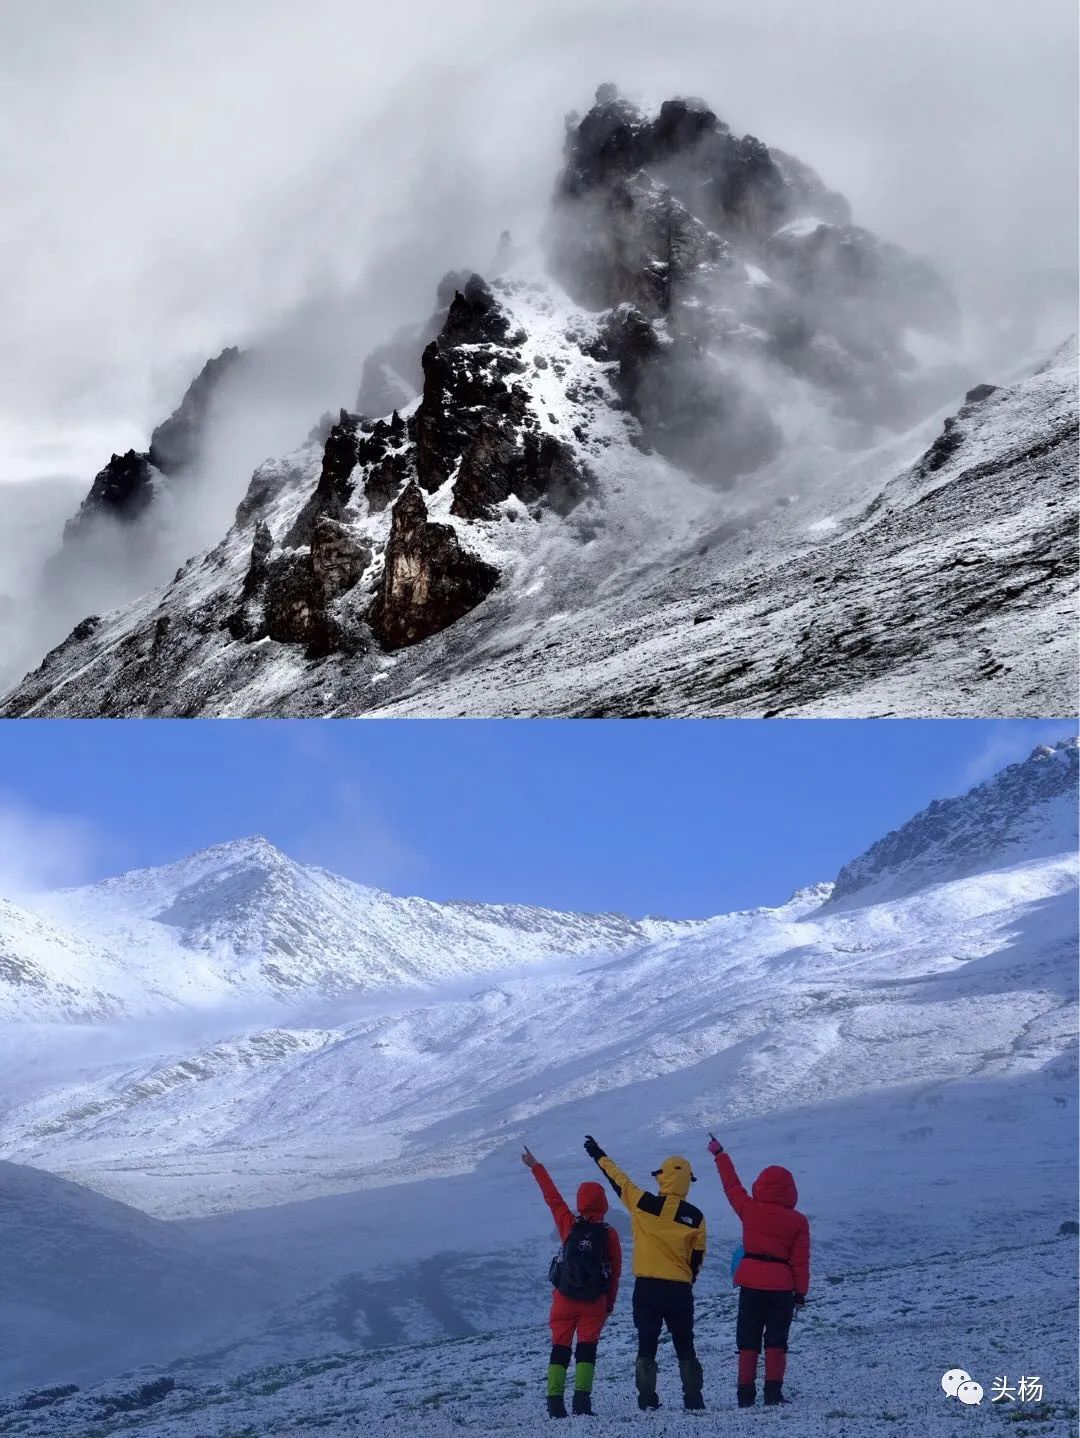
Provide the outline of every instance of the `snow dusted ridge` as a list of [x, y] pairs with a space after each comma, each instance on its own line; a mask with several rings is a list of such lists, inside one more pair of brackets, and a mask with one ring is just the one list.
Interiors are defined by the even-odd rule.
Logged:
[[[921, 367], [907, 342], [914, 332], [949, 346], [959, 325], [954, 298], [930, 266], [853, 224], [849, 206], [803, 162], [730, 129], [698, 100], [671, 100], [648, 114], [602, 86], [595, 106], [571, 128], [546, 238], [546, 262], [503, 246], [487, 275], [448, 274], [430, 322], [405, 329], [369, 358], [356, 408], [319, 424], [303, 447], [258, 469], [222, 542], [185, 563], [172, 581], [111, 614], [88, 616], [3, 702], [8, 715], [1066, 713], [1075, 691], [1075, 350], [997, 390], [955, 367]], [[203, 408], [195, 404], [183, 427], [188, 448]]]
[[829, 901], [834, 907], [853, 898], [858, 902], [878, 901], [914, 891], [927, 883], [962, 877], [1007, 863], [1018, 863], [1075, 851], [1078, 845], [1077, 778], [1080, 743], [1076, 738], [1051, 746], [1039, 746], [1025, 762], [1014, 764], [960, 797], [935, 802], [899, 830], [893, 831], [839, 873]]
[[219, 845], [162, 868], [134, 871], [92, 886], [40, 895], [33, 915], [0, 905], [0, 934], [12, 933], [0, 949], [0, 1011], [13, 1018], [88, 1017], [211, 1007], [232, 1002], [293, 1004], [360, 998], [387, 990], [418, 989], [536, 965], [551, 960], [607, 957], [696, 926], [659, 919], [630, 920], [619, 915], [564, 914], [526, 906], [447, 903], [396, 897], [290, 859], [262, 837]]
[[[103, 951], [143, 997], [151, 971], [169, 996], [186, 961], [234, 995], [230, 1005], [42, 1023], [40, 1006], [2, 1027], [0, 1141], [13, 1166], [0, 1167], [0, 1244], [19, 1258], [0, 1275], [0, 1385], [94, 1384], [79, 1394], [0, 1399], [0, 1432], [18, 1434], [266, 1435], [314, 1428], [342, 1435], [408, 1423], [418, 1433], [529, 1431], [542, 1406], [549, 1220], [516, 1154], [525, 1140], [568, 1188], [590, 1172], [579, 1144], [587, 1127], [637, 1176], [671, 1150], [697, 1156], [711, 1249], [697, 1293], [710, 1408], [733, 1402], [732, 1305], [726, 1260], [737, 1231], [703, 1152], [706, 1129], [719, 1130], [745, 1178], [772, 1161], [792, 1167], [814, 1229], [814, 1285], [793, 1343], [791, 1434], [953, 1433], [957, 1419], [937, 1387], [942, 1371], [960, 1363], [988, 1386], [997, 1373], [1039, 1373], [1047, 1386], [1039, 1433], [1069, 1434], [1075, 1384], [1075, 1243], [1058, 1229], [1076, 1216], [1077, 872], [1075, 832], [1061, 818], [1076, 798], [1076, 741], [1040, 749], [966, 796], [925, 812], [844, 870], [836, 886], [809, 885], [784, 905], [638, 931], [627, 921], [393, 899], [296, 864], [254, 839], [56, 897], [86, 957], [64, 948], [63, 981], [102, 988]], [[324, 997], [324, 956], [371, 980], [370, 951], [336, 949], [358, 893], [374, 907], [373, 934], [396, 937], [389, 982], [425, 974], [434, 948], [465, 977], [418, 992], [382, 987], [365, 1006]], [[597, 1404], [612, 1425], [633, 1417], [630, 1314], [623, 1303], [603, 1341]], [[510, 976], [469, 967], [482, 924], [527, 936], [532, 961]], [[313, 985], [284, 1006], [266, 964], [297, 965], [314, 953]], [[664, 1367], [664, 1432], [684, 1432]], [[142, 1310], [143, 1286], [166, 1296], [161, 1324]]]

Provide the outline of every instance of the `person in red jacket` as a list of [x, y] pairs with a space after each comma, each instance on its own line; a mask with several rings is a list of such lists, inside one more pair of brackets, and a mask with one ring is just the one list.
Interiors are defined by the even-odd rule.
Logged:
[[[555, 1288], [549, 1318], [552, 1342], [547, 1382], [548, 1416], [566, 1418], [564, 1392], [573, 1343], [576, 1336], [573, 1414], [592, 1415], [591, 1399], [598, 1343], [603, 1326], [615, 1307], [621, 1274], [622, 1256], [618, 1233], [603, 1222], [609, 1206], [603, 1187], [597, 1182], [582, 1182], [577, 1191], [577, 1216], [571, 1211], [543, 1166], [526, 1147], [521, 1160], [532, 1172], [554, 1219], [563, 1249], [579, 1224], [601, 1226], [607, 1249], [602, 1261], [607, 1283], [596, 1298], [575, 1298]], [[588, 1244], [592, 1236], [587, 1227], [576, 1235]]]
[[740, 1181], [733, 1164], [720, 1142], [713, 1137], [708, 1146], [714, 1157], [726, 1197], [742, 1223], [743, 1256], [733, 1277], [740, 1290], [737, 1324], [738, 1370], [737, 1402], [741, 1408], [755, 1405], [758, 1357], [764, 1345], [765, 1363], [764, 1404], [773, 1405], [788, 1402], [781, 1391], [786, 1369], [788, 1337], [796, 1306], [804, 1305], [810, 1282], [810, 1236], [808, 1219], [796, 1210], [798, 1195], [794, 1178], [788, 1169], [773, 1165], [762, 1170], [748, 1194]]

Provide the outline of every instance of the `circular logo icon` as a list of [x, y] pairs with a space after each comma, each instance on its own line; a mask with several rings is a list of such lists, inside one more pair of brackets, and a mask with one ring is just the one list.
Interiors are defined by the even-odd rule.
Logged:
[[941, 1386], [947, 1396], [956, 1396], [960, 1385], [970, 1381], [970, 1374], [958, 1367], [945, 1372], [941, 1380]]

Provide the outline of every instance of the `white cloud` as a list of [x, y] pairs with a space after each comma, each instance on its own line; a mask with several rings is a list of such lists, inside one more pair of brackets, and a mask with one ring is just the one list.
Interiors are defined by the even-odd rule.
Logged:
[[958, 777], [954, 792], [961, 793], [991, 778], [1003, 768], [1026, 759], [1039, 744], [1051, 745], [1071, 736], [1077, 729], [1076, 721], [1058, 720], [1042, 721], [1001, 721], [991, 726], [985, 736], [981, 746], [971, 757]]
[[95, 857], [101, 852], [102, 840], [94, 826], [82, 818], [32, 809], [0, 795], [0, 897], [16, 900], [42, 890], [84, 882], [92, 876]]

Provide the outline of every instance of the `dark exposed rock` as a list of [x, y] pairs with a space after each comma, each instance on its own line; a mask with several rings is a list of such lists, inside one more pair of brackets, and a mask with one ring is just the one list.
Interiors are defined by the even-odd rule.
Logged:
[[354, 586], [371, 561], [373, 551], [370, 545], [361, 540], [350, 527], [324, 515], [318, 519], [313, 529], [310, 552], [314, 575], [321, 585], [326, 601], [331, 601], [339, 597]]
[[256, 527], [248, 569], [244, 580], [242, 592], [244, 598], [248, 599], [260, 592], [266, 583], [269, 559], [273, 546], [272, 534], [265, 522], [259, 521]]
[[965, 436], [964, 431], [958, 426], [956, 417], [947, 417], [944, 423], [942, 432], [933, 442], [920, 463], [920, 472], [924, 474], [934, 472], [942, 468], [955, 452], [962, 446]]
[[475, 275], [455, 295], [440, 335], [425, 349], [422, 360], [424, 376], [423, 398], [415, 416], [416, 475], [421, 488], [431, 494], [448, 479], [459, 459], [483, 426], [505, 420], [522, 421], [526, 408], [525, 392], [506, 383], [504, 376], [521, 363], [507, 364], [504, 346], [511, 341], [508, 321], [488, 287]]
[[694, 342], [686, 338], [663, 340], [642, 312], [625, 306], [614, 312], [604, 330], [606, 351], [620, 363], [615, 382], [618, 393], [641, 424], [644, 442], [706, 482], [722, 486], [763, 464], [779, 450], [782, 435], [763, 406], [729, 370], [701, 352]]
[[342, 409], [337, 423], [332, 428], [325, 444], [322, 467], [318, 484], [297, 518], [285, 541], [287, 547], [309, 544], [316, 520], [324, 515], [334, 519], [339, 518], [353, 491], [352, 476], [360, 457], [362, 443], [368, 449], [379, 444], [372, 435], [359, 436], [360, 417]]
[[130, 450], [125, 454], [112, 456], [108, 464], [96, 475], [89, 492], [78, 512], [65, 526], [64, 539], [66, 543], [78, 537], [100, 515], [127, 522], [134, 521], [144, 512], [152, 497], [155, 471], [147, 454]]
[[102, 621], [101, 616], [92, 615], [85, 618], [76, 625], [71, 632], [70, 639], [81, 642], [89, 638], [100, 628]]
[[106, 1395], [96, 1395], [94, 1401], [104, 1409], [106, 1414], [131, 1411], [148, 1407], [160, 1401], [174, 1391], [177, 1381], [171, 1377], [163, 1377], [141, 1384], [134, 1388]]
[[325, 611], [325, 598], [321, 584], [315, 574], [310, 552], [288, 550], [268, 562], [262, 603], [263, 625], [252, 637], [266, 636], [279, 642], [305, 645], [312, 654], [325, 654], [333, 648]]
[[467, 281], [463, 289], [456, 291], [450, 305], [439, 340], [441, 346], [464, 344], [504, 343], [509, 331], [509, 323], [491, 291], [480, 276], [473, 274]]
[[225, 619], [225, 627], [234, 638], [251, 642], [268, 637], [278, 642], [303, 645], [311, 657], [320, 657], [341, 648], [356, 648], [347, 617], [331, 613], [334, 602], [353, 588], [372, 559], [372, 549], [345, 524], [320, 514], [313, 526], [309, 548], [286, 548], [275, 556], [270, 531], [261, 521], [256, 528], [249, 565], [243, 582], [241, 607]]
[[664, 187], [658, 187], [641, 174], [619, 179], [600, 193], [575, 201], [572, 213], [556, 223], [551, 232], [552, 266], [583, 305], [600, 310], [629, 301], [653, 316], [667, 313], [675, 300], [685, 294], [701, 267], [729, 263], [729, 248]]
[[[242, 357], [239, 349], [231, 348], [208, 362], [188, 388], [180, 404], [170, 417], [153, 431], [149, 450], [145, 452], [130, 450], [124, 455], [113, 455], [109, 462], [96, 476], [78, 512], [65, 526], [64, 546], [86, 537], [99, 515], [129, 523], [141, 517], [153, 499], [155, 476], [173, 476], [190, 467], [197, 458], [211, 404], [222, 379]], [[55, 565], [50, 572], [56, 579]]]
[[571, 448], [551, 435], [525, 431], [518, 446], [511, 428], [494, 424], [482, 427], [463, 456], [453, 492], [452, 514], [469, 519], [491, 519], [494, 507], [514, 495], [528, 505], [544, 501], [555, 513], [565, 516], [584, 498], [591, 488], [591, 480]]
[[232, 371], [242, 358], [242, 351], [231, 346], [209, 361], [190, 385], [177, 409], [152, 432], [149, 454], [150, 462], [164, 474], [171, 475], [192, 465], [198, 456], [211, 406], [224, 377]]
[[430, 522], [420, 487], [411, 483], [394, 507], [391, 535], [386, 551], [382, 581], [369, 617], [371, 628], [384, 648], [392, 650], [414, 644], [448, 627], [481, 602], [498, 582], [498, 571], [463, 549], [452, 526]]
[[468, 519], [491, 519], [493, 507], [505, 501], [514, 491], [515, 472], [518, 462], [518, 452], [514, 434], [507, 426], [492, 422], [483, 424], [463, 454], [453, 493], [452, 513]]
[[364, 489], [370, 513], [374, 514], [383, 512], [397, 497], [408, 474], [408, 459], [402, 452], [388, 455], [372, 467], [364, 483]]
[[998, 390], [998, 386], [984, 382], [972, 388], [965, 394], [965, 404], [977, 405], [982, 403]]
[[[808, 165], [750, 135], [737, 137], [702, 100], [681, 98], [665, 101], [656, 114], [646, 114], [605, 85], [592, 111], [571, 123], [548, 241], [550, 267], [578, 302], [596, 310], [631, 304], [648, 318], [664, 317], [671, 340], [692, 340], [703, 358], [733, 348], [810, 380], [828, 392], [837, 412], [864, 423], [903, 426], [932, 405], [903, 346], [908, 327], [949, 339], [956, 334], [958, 312], [952, 293], [929, 264], [851, 224], [850, 208]], [[707, 402], [715, 377], [693, 377], [691, 409]], [[679, 382], [690, 380], [693, 350], [682, 347]], [[760, 446], [751, 436], [744, 448], [748, 464]]]
[[66, 1384], [33, 1390], [21, 1395], [15, 1400], [14, 1411], [30, 1411], [55, 1404], [79, 1391], [78, 1384]]

